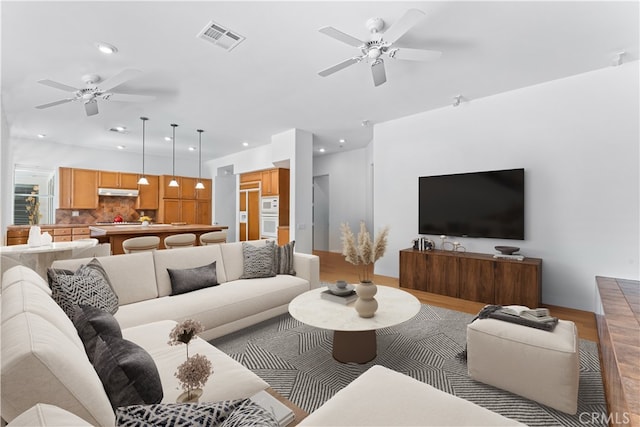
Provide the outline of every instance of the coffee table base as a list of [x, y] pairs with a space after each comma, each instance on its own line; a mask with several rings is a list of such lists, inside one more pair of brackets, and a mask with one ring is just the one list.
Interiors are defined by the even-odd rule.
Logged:
[[333, 356], [335, 360], [344, 363], [352, 362], [357, 363], [366, 363], [374, 359], [377, 355], [377, 342], [375, 329], [366, 331], [334, 331], [333, 342]]

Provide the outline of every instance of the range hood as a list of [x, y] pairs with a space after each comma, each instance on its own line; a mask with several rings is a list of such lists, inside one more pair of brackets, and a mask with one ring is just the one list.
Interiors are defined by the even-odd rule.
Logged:
[[138, 197], [139, 191], [136, 189], [127, 189], [105, 188], [98, 188], [98, 196], [107, 196], [130, 197]]

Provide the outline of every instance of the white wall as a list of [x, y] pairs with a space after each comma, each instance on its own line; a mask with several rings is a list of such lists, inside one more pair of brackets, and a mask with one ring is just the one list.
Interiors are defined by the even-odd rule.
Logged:
[[418, 176], [524, 167], [526, 187], [526, 241], [456, 238], [471, 252], [494, 253], [493, 245], [506, 244], [522, 247], [522, 254], [543, 259], [542, 299], [544, 303], [589, 310], [594, 310], [596, 275], [639, 279], [640, 194], [639, 173], [639, 67], [636, 61], [617, 67], [612, 67], [485, 98], [380, 124], [374, 129], [373, 156], [375, 168], [374, 211], [376, 226], [389, 224], [391, 228], [387, 255], [376, 263], [376, 274], [398, 277], [398, 250], [409, 247], [417, 232]]
[[370, 154], [368, 149], [356, 149], [338, 153], [315, 157], [313, 165], [313, 176], [319, 176], [328, 175], [330, 196], [329, 211], [329, 250], [333, 252], [342, 252], [340, 225], [347, 222], [356, 234], [360, 221], [365, 220], [369, 230], [373, 234], [371, 219], [372, 215], [370, 207]]

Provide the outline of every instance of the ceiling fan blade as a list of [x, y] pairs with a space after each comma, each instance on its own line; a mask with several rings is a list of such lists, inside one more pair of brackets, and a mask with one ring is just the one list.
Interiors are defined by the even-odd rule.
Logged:
[[40, 105], [35, 107], [37, 109], [43, 109], [58, 105], [65, 103], [67, 103], [75, 100], [75, 98], [66, 98], [68, 99], [64, 99], [45, 104]]
[[78, 88], [75, 88], [61, 83], [46, 79], [42, 80], [39, 80], [38, 83], [55, 88], [65, 91], [71, 92], [75, 92], [79, 90]]
[[405, 48], [398, 48], [393, 51], [393, 53], [390, 52], [389, 56], [396, 59], [418, 61], [429, 61], [438, 59], [443, 53], [439, 51]]
[[106, 80], [99, 86], [102, 92], [106, 92], [113, 88], [118, 86], [123, 83], [141, 74], [141, 71], [133, 69], [126, 69]]
[[386, 74], [383, 60], [379, 59], [373, 63], [371, 67], [373, 78], [374, 86], [378, 86], [386, 82]]
[[360, 61], [362, 59], [359, 57], [353, 57], [333, 66], [319, 72], [318, 74], [321, 76], [325, 77], [336, 72], [345, 68]]
[[324, 27], [319, 29], [320, 32], [349, 45], [356, 47], [364, 46], [365, 42], [358, 39], [354, 37], [340, 31], [332, 27], [328, 26], [329, 27]]
[[84, 105], [87, 116], [90, 116], [98, 114], [98, 109], [97, 102], [94, 98], [94, 100], [86, 102]]
[[383, 34], [383, 39], [389, 43], [393, 43], [401, 37], [415, 25], [425, 17], [425, 13], [417, 9], [409, 9], [406, 13], [387, 30]]
[[153, 96], [139, 95], [131, 94], [113, 93], [103, 94], [103, 98], [114, 101], [127, 102], [149, 102], [157, 99]]

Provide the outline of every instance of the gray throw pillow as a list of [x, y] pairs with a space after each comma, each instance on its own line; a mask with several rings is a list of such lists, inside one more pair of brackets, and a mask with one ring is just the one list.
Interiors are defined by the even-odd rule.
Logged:
[[112, 314], [100, 309], [87, 305], [76, 306], [75, 315], [73, 319], [73, 323], [76, 328], [85, 348], [88, 358], [92, 363], [94, 359], [95, 349], [97, 340], [100, 335], [107, 335], [122, 338], [122, 332], [119, 324]]
[[118, 407], [141, 404], [153, 404], [160, 403], [163, 397], [163, 390], [159, 374], [154, 361], [148, 352], [133, 342], [117, 337], [106, 335], [100, 335], [96, 341], [93, 365], [101, 381], [114, 410]]
[[293, 258], [295, 241], [292, 241], [284, 245], [275, 247], [275, 257], [276, 273], [279, 274], [296, 275]]
[[204, 288], [218, 285], [216, 269], [216, 260], [213, 263], [199, 267], [184, 269], [171, 269], [167, 268], [170, 278], [172, 290], [172, 295], [176, 295], [185, 293]]
[[52, 291], [52, 297], [72, 320], [75, 315], [75, 310], [77, 305], [83, 304], [102, 309], [112, 314], [118, 310], [118, 298], [111, 286], [102, 266], [98, 268], [99, 262], [95, 259], [87, 265], [83, 265], [75, 272], [67, 270], [49, 268], [47, 274], [50, 287]]
[[267, 241], [263, 247], [255, 246], [249, 243], [243, 242], [242, 246], [243, 252], [243, 273], [240, 278], [245, 279], [271, 277], [276, 275], [275, 265], [274, 248], [275, 246], [273, 241]]

